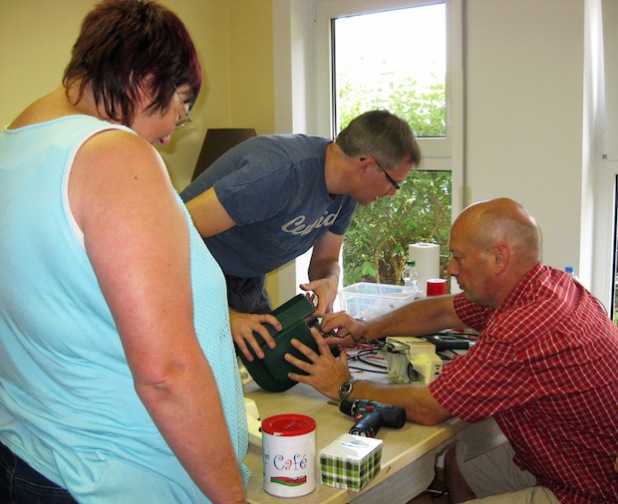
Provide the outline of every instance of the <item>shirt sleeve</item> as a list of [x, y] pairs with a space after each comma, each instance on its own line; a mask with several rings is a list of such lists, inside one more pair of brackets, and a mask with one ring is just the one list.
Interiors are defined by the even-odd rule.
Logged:
[[[458, 295], [455, 300], [455, 308], [458, 315], [467, 325], [482, 332], [476, 344], [466, 354], [455, 358], [445, 365], [441, 373], [435, 381], [430, 384], [430, 391], [439, 403], [452, 414], [469, 422], [473, 422], [496, 414], [510, 408], [523, 404], [537, 396], [538, 389], [529, 367], [529, 356], [527, 346], [520, 344], [528, 328], [522, 325], [507, 323], [502, 316], [495, 317], [495, 310], [477, 305]], [[526, 316], [520, 312], [519, 317]]]
[[[294, 196], [297, 192], [295, 185], [297, 181], [292, 177], [287, 165], [275, 159], [268, 159], [268, 156], [253, 155], [247, 156], [242, 160], [240, 168], [216, 181], [213, 186], [218, 198], [222, 205], [237, 225], [246, 225], [267, 220], [278, 214], [290, 205]], [[263, 170], [257, 167], [261, 164], [267, 165]], [[276, 168], [283, 165], [285, 168]]]
[[357, 205], [355, 201], [351, 197], [343, 196], [344, 200], [342, 204], [341, 209], [334, 223], [329, 229], [329, 231], [335, 234], [339, 235], [343, 235], [346, 231], [350, 224], [355, 209]]
[[512, 360], [506, 357], [512, 353], [509, 345], [494, 340], [475, 345], [466, 355], [457, 357], [446, 365], [436, 380], [430, 384], [429, 389], [438, 402], [453, 415], [469, 422], [474, 422], [494, 415], [500, 412], [528, 401], [535, 393], [533, 383], [528, 380], [525, 365], [521, 360]]

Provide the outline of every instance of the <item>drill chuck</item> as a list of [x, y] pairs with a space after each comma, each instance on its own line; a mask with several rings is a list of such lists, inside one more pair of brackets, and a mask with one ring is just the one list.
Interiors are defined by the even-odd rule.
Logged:
[[357, 417], [357, 421], [354, 426], [350, 430], [348, 433], [365, 437], [375, 437], [381, 426], [382, 422], [380, 414], [377, 412], [370, 412], [361, 416]]

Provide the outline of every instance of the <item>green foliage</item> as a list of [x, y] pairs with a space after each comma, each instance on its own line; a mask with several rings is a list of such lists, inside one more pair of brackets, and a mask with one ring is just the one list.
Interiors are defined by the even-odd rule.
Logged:
[[340, 86], [339, 101], [339, 121], [341, 130], [355, 117], [366, 111], [376, 109], [386, 109], [404, 119], [409, 123], [417, 138], [428, 137], [445, 137], [445, 90], [443, 85], [439, 84], [429, 85], [424, 88], [420, 87], [415, 80], [409, 78], [390, 83], [386, 89], [382, 84], [361, 84], [346, 82]]
[[[451, 173], [442, 171], [416, 171], [410, 173], [406, 182], [394, 197], [381, 198], [368, 207], [358, 207], [344, 239], [343, 265], [345, 285], [363, 282], [402, 284], [401, 275], [408, 257], [408, 244], [420, 242], [438, 243], [441, 248], [441, 276], [445, 278], [448, 253], [448, 237], [451, 221]], [[380, 85], [373, 86], [344, 83], [340, 88], [339, 111], [341, 128], [348, 124], [350, 120], [369, 109], [386, 109], [408, 121], [417, 137], [443, 137], [445, 133], [445, 91], [443, 85], [433, 85], [421, 90], [415, 81], [409, 79], [391, 83], [385, 88]]]
[[381, 198], [369, 207], [358, 207], [344, 239], [343, 263], [344, 271], [344, 284], [349, 285], [359, 282], [368, 282], [394, 284], [402, 284], [401, 275], [408, 257], [408, 244], [420, 242], [437, 243], [441, 248], [441, 276], [445, 277], [446, 263], [448, 256], [448, 238], [451, 219], [451, 179], [450, 172], [426, 171], [412, 172], [400, 191], [393, 197]]

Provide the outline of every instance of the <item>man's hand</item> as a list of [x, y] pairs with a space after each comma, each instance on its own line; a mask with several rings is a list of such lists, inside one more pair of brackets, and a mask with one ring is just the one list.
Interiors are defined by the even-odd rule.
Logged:
[[254, 357], [249, 349], [249, 345], [260, 359], [264, 359], [264, 353], [254, 335], [254, 332], [258, 333], [264, 340], [270, 348], [275, 348], [276, 344], [268, 330], [263, 324], [269, 324], [277, 331], [281, 330], [282, 326], [278, 320], [273, 315], [267, 314], [253, 314], [241, 313], [230, 309], [229, 312], [232, 335], [233, 340], [248, 361], [253, 361]]
[[332, 312], [333, 304], [338, 292], [338, 278], [332, 277], [328, 277], [315, 280], [308, 283], [299, 285], [300, 289], [308, 293], [306, 295], [313, 303], [316, 296], [317, 298], [317, 303], [315, 315], [317, 317], [322, 317], [327, 313]]
[[339, 387], [344, 382], [352, 377], [347, 365], [347, 355], [343, 350], [338, 357], [334, 357], [327, 343], [320, 335], [316, 328], [312, 327], [311, 332], [318, 345], [319, 355], [311, 349], [296, 339], [291, 339], [291, 344], [305, 356], [310, 362], [299, 359], [288, 353], [284, 355], [285, 360], [308, 374], [288, 373], [290, 379], [310, 385], [324, 395], [334, 400], [339, 400]]
[[363, 343], [367, 341], [366, 336], [366, 323], [357, 320], [344, 311], [326, 314], [322, 320], [320, 327], [321, 332], [326, 336], [325, 341], [330, 345], [352, 346], [357, 343]]

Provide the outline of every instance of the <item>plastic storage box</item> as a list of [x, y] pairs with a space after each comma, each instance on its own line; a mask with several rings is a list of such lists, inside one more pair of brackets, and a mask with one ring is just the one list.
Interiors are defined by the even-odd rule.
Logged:
[[375, 318], [407, 304], [414, 300], [417, 296], [416, 290], [402, 286], [384, 284], [366, 283], [357, 283], [342, 289], [339, 293], [341, 308], [357, 319], [364, 320], [369, 320]]

